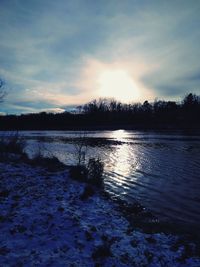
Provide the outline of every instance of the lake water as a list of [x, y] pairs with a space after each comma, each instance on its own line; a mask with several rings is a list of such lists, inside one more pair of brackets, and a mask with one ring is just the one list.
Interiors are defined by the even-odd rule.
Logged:
[[[89, 132], [85, 135], [87, 146], [87, 150], [86, 157], [100, 157], [105, 164], [105, 185], [108, 192], [129, 202], [138, 201], [148, 208], [160, 218], [164, 220], [177, 221], [190, 226], [198, 226], [200, 219], [200, 136], [196, 134], [190, 135], [184, 134], [180, 132], [169, 133], [165, 132], [151, 132], [116, 130], [118, 131], [93, 131]], [[35, 153], [38, 149], [42, 150], [45, 154], [57, 156], [63, 162], [67, 164], [74, 164], [76, 161], [76, 147], [74, 143], [80, 141], [84, 135], [82, 132], [64, 131], [32, 131], [21, 133], [28, 142], [27, 150], [30, 155]]]

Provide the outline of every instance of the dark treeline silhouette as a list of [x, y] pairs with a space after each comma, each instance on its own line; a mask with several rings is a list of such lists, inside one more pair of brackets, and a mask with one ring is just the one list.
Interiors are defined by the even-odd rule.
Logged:
[[113, 99], [104, 99], [94, 100], [82, 106], [77, 107], [77, 112], [75, 113], [66, 112], [58, 114], [55, 114], [43, 112], [35, 114], [9, 115], [5, 116], [0, 116], [0, 130], [42, 130], [93, 129], [116, 129], [120, 128], [131, 129], [141, 128], [146, 129], [200, 129], [200, 96], [190, 93], [179, 103], [172, 101], [166, 101], [156, 100], [152, 103], [145, 101], [144, 103], [124, 104]]

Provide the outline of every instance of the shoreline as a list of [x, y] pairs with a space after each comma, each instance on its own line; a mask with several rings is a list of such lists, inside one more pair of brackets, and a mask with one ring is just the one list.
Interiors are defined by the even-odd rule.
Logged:
[[197, 132], [200, 133], [200, 125], [196, 123], [185, 123], [187, 124], [181, 123], [161, 123], [163, 122], [157, 123], [139, 123], [141, 122], [133, 123], [104, 123], [100, 123], [96, 124], [95, 122], [91, 123], [83, 123], [82, 122], [75, 124], [71, 124], [63, 123], [62, 126], [46, 125], [45, 124], [41, 125], [29, 125], [29, 124], [14, 126], [13, 125], [9, 126], [3, 123], [0, 126], [0, 131], [94, 131], [119, 130], [124, 129], [122, 130], [149, 131], [167, 131], [171, 132], [176, 131]]
[[197, 132], [196, 133], [200, 134], [200, 127], [182, 126], [184, 127], [164, 126], [159, 126], [153, 127], [143, 126], [121, 125], [111, 126], [107, 125], [104, 125], [100, 126], [79, 126], [73, 127], [75, 126], [69, 127], [57, 128], [51, 127], [53, 128], [0, 128], [0, 132], [19, 131], [42, 131], [40, 132], [47, 131], [89, 131], [87, 132], [94, 131], [113, 131], [117, 130], [138, 131], [144, 131], [165, 132], [178, 132], [193, 133]]
[[[146, 207], [141, 203], [136, 200], [132, 203], [129, 203], [119, 197], [111, 195], [105, 190], [103, 185], [103, 187], [98, 189], [98, 193], [104, 198], [108, 200], [113, 202], [117, 210], [128, 220], [130, 224], [134, 223], [137, 228], [148, 233], [157, 233], [162, 232], [167, 234], [180, 235], [186, 235], [196, 243], [198, 243], [200, 248], [200, 229], [195, 225], [192, 226], [192, 228], [185, 223], [184, 224], [179, 221], [162, 220], [150, 209]], [[29, 158], [26, 154], [17, 156], [17, 154], [11, 154], [10, 163], [22, 164], [26, 164], [32, 168], [36, 167], [42, 168], [47, 171], [54, 172], [62, 171], [66, 171], [70, 172], [76, 165], [67, 165], [59, 160], [55, 157], [49, 157]], [[81, 183], [81, 181], [70, 177], [70, 179], [77, 181]], [[9, 164], [9, 157], [7, 161]]]
[[[1, 204], [4, 215], [2, 215], [0, 223], [2, 232], [0, 254], [2, 259], [0, 260], [3, 264], [7, 263], [11, 264], [12, 260], [22, 261], [25, 264], [31, 260], [32, 264], [63, 263], [78, 263], [78, 266], [95, 266], [95, 264], [102, 264], [99, 266], [110, 266], [111, 263], [117, 266], [138, 266], [144, 265], [149, 266], [182, 266], [199, 266], [200, 260], [192, 249], [193, 246], [189, 240], [184, 240], [177, 236], [161, 233], [145, 233], [134, 224], [134, 217], [131, 225], [124, 213], [126, 208], [113, 202], [107, 195], [97, 190], [94, 195], [90, 196], [82, 201], [81, 196], [86, 188], [87, 184], [72, 180], [69, 175], [69, 170], [58, 170], [53, 172], [43, 167], [33, 166], [20, 162], [10, 162], [4, 163], [0, 162], [1, 176], [1, 189], [4, 185], [4, 196], [1, 190]], [[63, 239], [62, 235], [70, 236], [67, 242]], [[35, 248], [25, 248], [29, 243], [35, 246]], [[39, 253], [40, 243], [42, 243], [43, 251]], [[53, 248], [49, 247], [48, 241], [51, 240]], [[134, 211], [141, 209], [138, 205]], [[73, 239], [76, 234], [78, 236], [77, 240]], [[159, 257], [163, 258], [163, 261], [159, 262]], [[8, 218], [4, 218], [7, 213]], [[56, 241], [51, 239], [56, 237]], [[69, 229], [73, 232], [72, 236]], [[161, 248], [157, 251], [158, 246]], [[76, 255], [74, 259], [72, 255]]]

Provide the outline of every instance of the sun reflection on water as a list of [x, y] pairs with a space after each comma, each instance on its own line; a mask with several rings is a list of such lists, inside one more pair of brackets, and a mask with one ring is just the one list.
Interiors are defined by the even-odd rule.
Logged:
[[122, 142], [125, 141], [128, 135], [128, 132], [124, 130], [115, 130], [117, 131], [112, 131], [110, 137], [110, 138], [115, 140], [116, 141]]
[[130, 148], [128, 144], [124, 144], [117, 148], [117, 149], [115, 153], [116, 161], [114, 168], [114, 170], [115, 172], [120, 174], [124, 176], [128, 176], [130, 172]]
[[112, 168], [112, 172], [118, 175], [114, 175], [114, 178], [118, 186], [122, 186], [124, 187], [126, 183], [128, 177], [130, 177], [132, 173], [134, 168], [138, 163], [134, 152], [134, 148], [132, 144], [128, 141], [128, 135], [129, 135], [128, 131], [122, 130], [116, 130], [118, 131], [113, 131], [111, 137], [109, 138], [113, 139], [118, 142], [121, 142], [121, 146], [117, 145], [114, 154], [114, 158]]

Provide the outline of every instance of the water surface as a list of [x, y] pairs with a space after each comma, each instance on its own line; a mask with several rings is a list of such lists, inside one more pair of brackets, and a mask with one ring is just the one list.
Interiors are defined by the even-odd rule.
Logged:
[[151, 210], [162, 220], [178, 221], [191, 227], [193, 226], [198, 227], [200, 219], [200, 136], [196, 134], [188, 135], [180, 132], [168, 133], [133, 131], [117, 130], [119, 131], [90, 131], [86, 135], [82, 132], [64, 131], [40, 131], [22, 132], [23, 136], [27, 139], [28, 143], [27, 150], [30, 155], [36, 153], [38, 149], [43, 150], [45, 154], [57, 156], [61, 161], [67, 164], [75, 164], [77, 159], [75, 146], [74, 144], [81, 140], [84, 135], [86, 140], [87, 148], [86, 158], [93, 157], [100, 157], [105, 164], [105, 181], [106, 189], [109, 193], [119, 197], [129, 202], [138, 201]]

